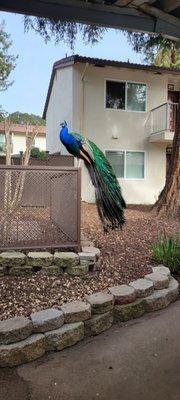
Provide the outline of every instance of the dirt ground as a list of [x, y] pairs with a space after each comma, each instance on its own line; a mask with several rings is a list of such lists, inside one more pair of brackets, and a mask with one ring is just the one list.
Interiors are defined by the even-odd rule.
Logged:
[[151, 246], [159, 234], [166, 232], [168, 234], [173, 233], [177, 233], [180, 227], [178, 220], [172, 220], [160, 219], [151, 213], [149, 207], [139, 206], [128, 207], [126, 211], [126, 223], [121, 231], [110, 231], [108, 234], [103, 232], [97, 213], [95, 205], [83, 204], [82, 209], [82, 230], [84, 235], [94, 242], [94, 245], [101, 250], [101, 262], [102, 268], [100, 272], [90, 274], [85, 277], [70, 277], [67, 273], [56, 277], [48, 277], [39, 272], [30, 277], [3, 277], [0, 281], [0, 288], [1, 320], [16, 315], [28, 315], [32, 312], [45, 308], [59, 306], [64, 302], [83, 298], [85, 294], [89, 294], [105, 289], [110, 286], [126, 283], [143, 276], [151, 270], [152, 261], [151, 258]]

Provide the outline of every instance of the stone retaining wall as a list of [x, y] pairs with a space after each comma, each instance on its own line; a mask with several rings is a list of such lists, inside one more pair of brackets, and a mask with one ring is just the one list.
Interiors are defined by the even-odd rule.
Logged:
[[[158, 266], [153, 268], [153, 272], [145, 276], [145, 278], [139, 279], [126, 285], [122, 285], [111, 287], [105, 292], [96, 293], [88, 296], [82, 301], [75, 301], [62, 305], [60, 309], [48, 309], [31, 314], [29, 318], [25, 317], [17, 317], [6, 320], [0, 322], [0, 366], [5, 367], [14, 366], [34, 360], [40, 357], [50, 351], [60, 351], [75, 344], [86, 337], [96, 335], [108, 329], [115, 323], [127, 321], [131, 319], [141, 317], [144, 313], [158, 310], [164, 308], [177, 299], [179, 292], [179, 284], [170, 274], [169, 269], [163, 266]], [[56, 263], [58, 258], [60, 268], [62, 259], [56, 256]], [[72, 257], [73, 262], [76, 260]]]
[[38, 252], [34, 251], [30, 251], [27, 255], [21, 252], [17, 252], [13, 251], [5, 252], [0, 253], [0, 276], [8, 275], [15, 276], [22, 276], [31, 275], [36, 272], [40, 270], [47, 275], [59, 275], [65, 272], [73, 276], [81, 276], [86, 275], [89, 271], [94, 271], [100, 268], [100, 251], [96, 248], [91, 246], [82, 247], [82, 252], [77, 254], [72, 252], [61, 252], [57, 251], [53, 254], [49, 252], [45, 251], [40, 251]]

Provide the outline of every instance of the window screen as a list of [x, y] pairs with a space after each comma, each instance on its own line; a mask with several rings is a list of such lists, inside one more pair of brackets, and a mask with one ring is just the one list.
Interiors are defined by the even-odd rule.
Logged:
[[145, 111], [146, 109], [146, 86], [145, 84], [129, 83], [128, 81], [127, 86], [127, 108], [128, 110], [137, 111]]
[[106, 151], [106, 156], [109, 162], [112, 166], [117, 177], [120, 178], [124, 178], [124, 152], [122, 151]]
[[133, 152], [127, 151], [126, 154], [126, 178], [129, 179], [143, 179], [144, 177], [144, 152]]

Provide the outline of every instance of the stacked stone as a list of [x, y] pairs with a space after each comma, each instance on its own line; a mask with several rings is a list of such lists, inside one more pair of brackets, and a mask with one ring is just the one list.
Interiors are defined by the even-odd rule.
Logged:
[[[19, 365], [36, 359], [50, 351], [59, 351], [75, 344], [85, 337], [96, 335], [110, 328], [114, 322], [124, 322], [142, 316], [145, 312], [149, 312], [161, 309], [167, 306], [178, 297], [179, 289], [178, 281], [171, 277], [169, 269], [163, 266], [153, 267], [153, 272], [147, 275], [143, 278], [132, 282], [128, 285], [122, 285], [111, 287], [106, 291], [97, 293], [87, 296], [84, 301], [75, 301], [63, 304], [59, 310], [53, 308], [33, 313], [30, 318], [20, 317], [13, 318], [0, 322], [0, 366], [3, 367]], [[57, 256], [60, 269], [62, 268], [62, 258]], [[71, 268], [77, 267], [72, 263]], [[75, 261], [73, 256], [71, 261]]]
[[90, 272], [90, 271], [94, 271], [100, 268], [100, 251], [96, 248], [91, 246], [87, 246], [82, 248], [82, 252], [77, 254], [73, 252], [62, 252], [56, 251], [54, 255], [49, 252], [45, 251], [40, 251], [38, 252], [34, 251], [30, 251], [26, 257], [25, 253], [12, 251], [10, 252], [4, 252], [0, 253], [0, 276], [8, 275], [15, 276], [22, 276], [31, 275], [36, 272], [40, 270], [46, 275], [59, 275], [65, 272], [73, 276], [83, 276]]

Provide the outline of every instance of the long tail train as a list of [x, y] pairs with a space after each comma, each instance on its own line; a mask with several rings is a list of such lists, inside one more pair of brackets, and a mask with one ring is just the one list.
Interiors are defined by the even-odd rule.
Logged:
[[97, 205], [99, 215], [103, 225], [104, 230], [107, 231], [111, 229], [117, 229], [121, 228], [125, 221], [124, 214], [124, 208], [126, 208], [126, 205], [121, 193], [121, 189], [118, 182], [113, 170], [112, 170], [111, 166], [106, 163], [104, 166], [103, 171], [99, 169], [97, 165], [94, 162], [90, 164], [86, 163], [86, 166], [88, 170], [93, 184], [95, 188], [96, 203]]

